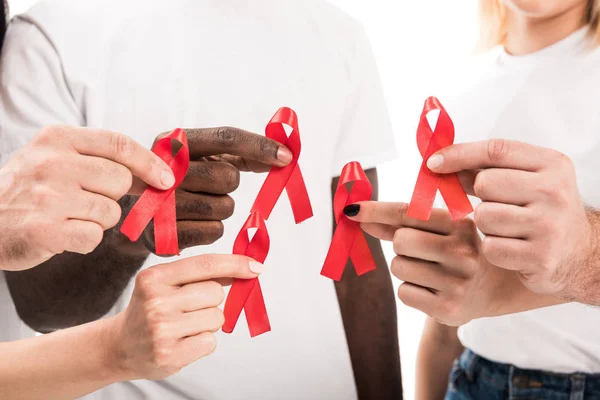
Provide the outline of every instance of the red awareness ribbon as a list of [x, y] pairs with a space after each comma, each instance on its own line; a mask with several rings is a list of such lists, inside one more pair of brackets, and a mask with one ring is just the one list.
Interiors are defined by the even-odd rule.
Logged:
[[[179, 255], [176, 219], [176, 213], [175, 190], [183, 181], [187, 173], [189, 165], [189, 149], [186, 134], [182, 129], [176, 129], [171, 133], [157, 141], [152, 151], [170, 166], [176, 179], [176, 183], [169, 190], [160, 190], [153, 187], [147, 188], [129, 213], [122, 225], [121, 232], [134, 242], [138, 240], [148, 224], [154, 218], [155, 250], [157, 255]], [[172, 140], [180, 142], [182, 146], [174, 157], [173, 155]]]
[[[267, 177], [250, 212], [260, 213], [267, 221], [275, 205], [285, 188], [292, 208], [296, 225], [314, 216], [306, 187], [298, 162], [301, 151], [301, 142], [297, 115], [291, 108], [281, 107], [266, 126], [266, 137], [283, 144], [292, 152], [293, 159], [286, 167], [273, 167]], [[283, 124], [290, 126], [292, 131], [288, 138]]]
[[[322, 275], [337, 281], [341, 280], [348, 258], [352, 260], [355, 270], [359, 276], [376, 269], [376, 265], [359, 223], [348, 219], [344, 213], [344, 208], [348, 205], [354, 204], [358, 202], [371, 200], [372, 192], [372, 186], [359, 162], [351, 162], [343, 168], [334, 198], [334, 211], [337, 225], [328, 254], [321, 272]], [[345, 184], [353, 182], [352, 188], [349, 194]]]
[[[258, 277], [248, 280], [236, 279], [229, 292], [224, 309], [225, 321], [222, 330], [226, 333], [232, 333], [243, 309], [245, 310], [246, 318], [251, 336], [254, 337], [270, 331], [271, 328]], [[259, 262], [264, 263], [270, 247], [270, 240], [264, 219], [259, 213], [253, 212], [249, 217], [236, 239], [234, 243], [233, 254], [245, 255]], [[257, 229], [251, 241], [249, 240], [248, 231], [251, 227]]]
[[[435, 153], [444, 148], [453, 144], [455, 133], [453, 122], [445, 109], [437, 98], [431, 96], [426, 100], [417, 131], [417, 143], [423, 159], [416, 185], [407, 213], [409, 217], [425, 221], [429, 220], [433, 208], [437, 190], [439, 189], [453, 219], [458, 220], [473, 212], [472, 206], [456, 174], [438, 174], [431, 171], [426, 164], [428, 159]], [[435, 130], [433, 133], [426, 117], [432, 110], [439, 110], [440, 112]]]

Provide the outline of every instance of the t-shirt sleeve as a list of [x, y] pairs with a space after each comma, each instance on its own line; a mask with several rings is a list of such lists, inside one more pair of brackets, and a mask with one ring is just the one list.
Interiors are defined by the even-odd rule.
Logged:
[[39, 27], [26, 19], [18, 17], [10, 25], [3, 48], [0, 69], [0, 166], [7, 162], [11, 154], [24, 146], [43, 126], [60, 124], [73, 125], [84, 125], [84, 118], [70, 92], [60, 58], [53, 44]]
[[397, 158], [397, 152], [390, 120], [388, 113], [380, 78], [374, 55], [366, 35], [362, 29], [356, 40], [354, 54], [350, 61], [351, 79], [354, 83], [354, 89], [349, 96], [342, 125], [342, 131], [339, 136], [333, 169], [333, 176], [339, 176], [344, 165], [351, 161], [359, 161], [365, 170], [376, 167], [377, 165]]

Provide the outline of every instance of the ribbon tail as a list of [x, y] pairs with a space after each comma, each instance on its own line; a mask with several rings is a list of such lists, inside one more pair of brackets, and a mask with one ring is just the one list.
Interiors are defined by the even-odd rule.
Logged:
[[259, 192], [250, 212], [252, 213], [257, 212], [266, 220], [268, 220], [273, 209], [282, 193], [287, 182], [287, 178], [285, 175], [285, 169], [290, 166], [282, 168], [273, 167], [271, 171], [267, 176], [264, 183]]
[[350, 252], [350, 257], [358, 276], [363, 275], [371, 271], [376, 270], [377, 267], [372, 254], [365, 237], [362, 231], [358, 230], [353, 246]]
[[133, 242], [136, 242], [140, 237], [146, 227], [154, 217], [162, 205], [163, 199], [163, 195], [154, 188], [150, 188], [145, 191], [132, 208], [129, 214], [125, 219], [121, 227], [120, 231]]
[[223, 332], [228, 333], [232, 333], [236, 325], [250, 295], [254, 287], [258, 281], [258, 278], [248, 280], [236, 279], [233, 284], [229, 292], [224, 308], [225, 321], [222, 328]]
[[440, 191], [445, 202], [454, 221], [455, 220], [460, 220], [474, 211], [465, 191], [457, 175], [455, 174], [442, 176], [440, 184]]
[[352, 221], [342, 218], [339, 223], [337, 229], [336, 229], [325, 261], [320, 274], [324, 276], [336, 281], [340, 281], [342, 277], [353, 245], [356, 237], [356, 232], [360, 229], [357, 224]]
[[314, 216], [309, 196], [309, 195], [298, 163], [294, 169], [286, 186], [286, 190], [292, 209], [296, 225]]
[[430, 171], [426, 164], [426, 161], [423, 161], [412, 198], [407, 211], [407, 216], [424, 221], [428, 221], [432, 211], [435, 199], [440, 183], [440, 176]]
[[179, 255], [176, 216], [175, 192], [172, 192], [155, 215], [154, 220], [154, 226], [155, 248], [157, 255]]
[[249, 329], [252, 338], [271, 331], [271, 327], [266, 308], [261, 288], [260, 282], [257, 280], [250, 293], [244, 308]]

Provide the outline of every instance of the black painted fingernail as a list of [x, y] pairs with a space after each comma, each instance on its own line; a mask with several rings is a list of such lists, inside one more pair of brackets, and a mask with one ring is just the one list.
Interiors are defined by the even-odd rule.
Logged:
[[354, 205], [349, 205], [344, 208], [344, 213], [345, 215], [350, 217], [354, 217], [358, 215], [360, 211], [360, 205], [356, 204], [352, 204]]

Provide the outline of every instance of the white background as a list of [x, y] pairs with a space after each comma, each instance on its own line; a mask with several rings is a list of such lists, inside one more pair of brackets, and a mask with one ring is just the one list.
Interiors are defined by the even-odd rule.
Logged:
[[[444, 84], [436, 79], [440, 71], [460, 65], [473, 51], [477, 32], [477, 0], [450, 1], [446, 0], [423, 0], [419, 1], [397, 0], [331, 0], [363, 23], [370, 37], [380, 70], [401, 158], [398, 162], [388, 164], [380, 169], [381, 199], [389, 201], [409, 201], [421, 159], [414, 144], [416, 127], [424, 99], [432, 94], [433, 82]], [[414, 368], [416, 352], [424, 320], [423, 314], [399, 304], [399, 329], [402, 365], [406, 399], [414, 399]], [[9, 0], [12, 14], [23, 12], [33, 4], [36, 0]], [[390, 246], [386, 246], [386, 253], [390, 261], [393, 256]]]

